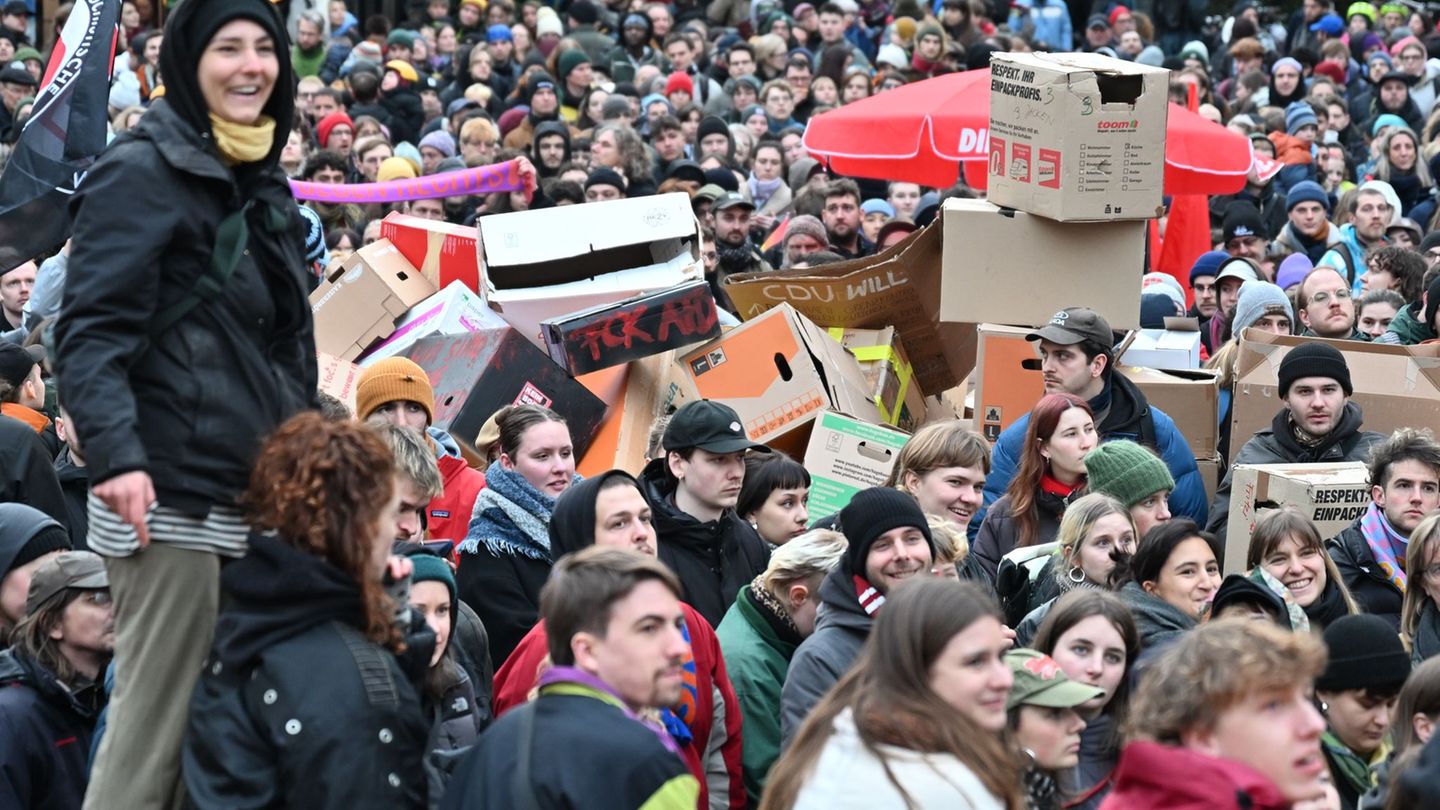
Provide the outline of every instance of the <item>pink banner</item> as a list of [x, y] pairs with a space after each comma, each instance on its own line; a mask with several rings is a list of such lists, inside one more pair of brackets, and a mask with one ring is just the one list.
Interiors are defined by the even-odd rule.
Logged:
[[519, 159], [508, 162], [410, 179], [360, 184], [335, 184], [290, 180], [291, 191], [297, 199], [336, 204], [341, 203], [370, 204], [456, 196], [467, 196], [493, 192], [523, 190], [527, 188], [527, 179], [522, 175]]

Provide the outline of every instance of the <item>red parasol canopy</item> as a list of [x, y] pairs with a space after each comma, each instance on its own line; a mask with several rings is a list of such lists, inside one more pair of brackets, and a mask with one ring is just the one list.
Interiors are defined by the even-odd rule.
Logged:
[[[983, 189], [988, 149], [990, 73], [989, 69], [944, 75], [908, 85], [820, 114], [809, 122], [803, 141], [808, 152], [837, 173], [853, 176], [906, 181], [942, 188], [956, 183], [962, 162], [968, 184]], [[1166, 194], [1228, 194], [1241, 190], [1251, 165], [1251, 148], [1246, 138], [1172, 103], [1168, 112], [1164, 186]]]

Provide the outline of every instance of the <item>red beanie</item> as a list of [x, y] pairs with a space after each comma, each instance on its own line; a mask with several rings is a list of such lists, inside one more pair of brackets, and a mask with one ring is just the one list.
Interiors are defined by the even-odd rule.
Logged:
[[694, 85], [692, 79], [688, 74], [680, 72], [670, 74], [665, 87], [665, 94], [667, 97], [671, 94], [678, 91], [683, 91], [688, 94], [693, 98], [694, 94]]
[[354, 124], [349, 115], [341, 110], [328, 115], [319, 121], [316, 127], [317, 140], [321, 148], [327, 148], [330, 134], [334, 127], [341, 124], [348, 126], [353, 134]]
[[1117, 5], [1110, 13], [1108, 18], [1112, 29], [1120, 18], [1132, 16], [1130, 9], [1122, 5]]
[[1346, 72], [1345, 68], [1338, 64], [1327, 60], [1321, 62], [1313, 68], [1313, 73], [1330, 78], [1338, 87], [1345, 87]]

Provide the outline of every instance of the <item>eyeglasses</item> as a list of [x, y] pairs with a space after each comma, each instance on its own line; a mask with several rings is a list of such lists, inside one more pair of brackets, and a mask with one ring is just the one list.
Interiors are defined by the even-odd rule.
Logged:
[[1313, 303], [1324, 304], [1328, 302], [1333, 294], [1335, 299], [1340, 301], [1349, 300], [1352, 296], [1350, 290], [1342, 288], [1337, 290], [1333, 293], [1325, 292], [1316, 292], [1309, 298]]

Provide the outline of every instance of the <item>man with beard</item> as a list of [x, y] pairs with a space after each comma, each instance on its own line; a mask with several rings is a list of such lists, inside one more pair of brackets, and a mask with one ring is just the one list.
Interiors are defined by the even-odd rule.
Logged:
[[1350, 286], [1335, 269], [1321, 266], [1308, 274], [1299, 286], [1296, 298], [1296, 312], [1305, 329], [1302, 335], [1336, 339], [1366, 340], [1365, 336], [1356, 330], [1356, 307]]
[[[555, 121], [559, 119], [559, 99], [557, 86], [555, 80], [544, 72], [536, 72], [526, 82], [524, 94], [529, 110], [522, 122], [504, 137], [503, 144], [508, 149], [522, 150], [530, 145], [539, 126], [548, 121]], [[571, 131], [572, 138], [577, 134], [572, 126]]]
[[326, 48], [323, 39], [324, 20], [317, 11], [307, 10], [300, 14], [296, 23], [296, 36], [292, 49], [292, 62], [297, 78], [317, 76], [326, 59]]
[[546, 121], [536, 128], [532, 148], [539, 177], [543, 179], [556, 176], [561, 166], [571, 159], [571, 138], [569, 126], [560, 121]]
[[734, 307], [723, 289], [723, 279], [728, 275], [752, 272], [766, 272], [773, 269], [759, 254], [750, 236], [751, 217], [755, 209], [755, 205], [738, 192], [728, 192], [717, 199], [711, 207], [716, 237], [716, 246], [719, 258], [717, 270], [709, 281], [718, 305], [734, 313]]
[[1211, 346], [1209, 323], [1219, 310], [1217, 276], [1220, 266], [1230, 258], [1228, 254], [1222, 251], [1209, 251], [1197, 258], [1190, 271], [1189, 278], [1190, 286], [1194, 293], [1194, 303], [1187, 315], [1197, 318], [1201, 328], [1202, 339], [1208, 351], [1213, 354], [1215, 347]]
[[1398, 71], [1392, 71], [1383, 75], [1376, 84], [1377, 89], [1371, 104], [1370, 114], [1363, 129], [1368, 131], [1372, 129], [1376, 120], [1382, 115], [1391, 114], [1400, 116], [1410, 128], [1418, 132], [1422, 130], [1425, 122], [1418, 106], [1410, 96], [1410, 88], [1416, 81], [1417, 77]]
[[1343, 243], [1335, 246], [1327, 251], [1317, 265], [1335, 268], [1351, 287], [1352, 296], [1360, 293], [1360, 277], [1364, 272], [1366, 254], [1370, 249], [1383, 246], [1388, 240], [1387, 231], [1396, 214], [1395, 206], [1386, 192], [1389, 185], [1379, 181], [1369, 181], [1358, 190], [1353, 211], [1349, 223], [1339, 228]]
[[842, 178], [831, 183], [826, 189], [822, 219], [827, 231], [832, 250], [845, 258], [856, 258], [871, 255], [875, 252], [875, 245], [861, 233], [861, 196], [857, 183], [847, 178]]
[[795, 650], [781, 693], [782, 740], [788, 745], [813, 707], [850, 669], [872, 629], [875, 615], [884, 606], [886, 595], [902, 583], [929, 572], [936, 550], [926, 517], [913, 497], [896, 489], [877, 487], [859, 491], [839, 513], [838, 529], [845, 535], [849, 545], [845, 556], [824, 579], [818, 591], [822, 607], [815, 631]]
[[[1385, 439], [1380, 433], [1361, 430], [1363, 414], [1359, 406], [1349, 401], [1353, 391], [1349, 369], [1343, 355], [1329, 344], [1314, 342], [1293, 348], [1281, 361], [1278, 372], [1278, 394], [1285, 406], [1275, 415], [1270, 428], [1259, 431], [1242, 446], [1232, 460], [1232, 471], [1226, 473], [1211, 504], [1208, 530], [1225, 543], [1233, 467], [1240, 464], [1309, 464], [1367, 460], [1371, 447]], [[1237, 538], [1237, 542], [1248, 542], [1248, 538]]]
[[1286, 197], [1288, 221], [1275, 240], [1275, 252], [1305, 254], [1312, 263], [1318, 263], [1327, 251], [1341, 244], [1343, 240], [1339, 227], [1329, 222], [1330, 198], [1319, 184], [1308, 180], [1297, 183], [1291, 188]]

